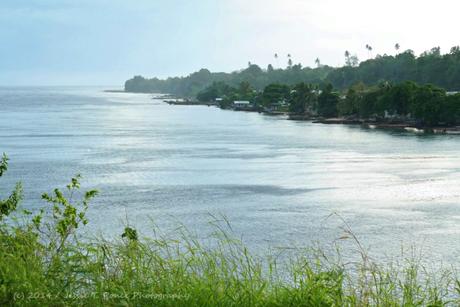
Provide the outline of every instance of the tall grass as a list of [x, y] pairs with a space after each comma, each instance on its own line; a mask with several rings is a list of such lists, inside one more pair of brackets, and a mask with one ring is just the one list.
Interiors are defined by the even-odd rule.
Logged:
[[[298, 252], [281, 261], [273, 255], [259, 257], [253, 256], [240, 241], [234, 239], [224, 227], [225, 221], [216, 224], [212, 242], [205, 244], [181, 226], [174, 235], [165, 236], [158, 228], [150, 238], [140, 238], [135, 229], [127, 227], [117, 240], [102, 239], [80, 240], [76, 231], [87, 223], [85, 214], [91, 199], [96, 195], [96, 191], [80, 192], [79, 178], [75, 177], [67, 187], [67, 191], [54, 190], [52, 194], [44, 194], [42, 198], [50, 204], [49, 209], [34, 213], [18, 210], [19, 196], [5, 206], [0, 201], [0, 306], [39, 306], [317, 306], [431, 306], [460, 305], [460, 284], [452, 270], [436, 276], [427, 273], [419, 262], [411, 260], [397, 267], [380, 266], [370, 260], [362, 249], [361, 260], [351, 264], [335, 261], [312, 251]], [[347, 226], [345, 236], [359, 243]]]

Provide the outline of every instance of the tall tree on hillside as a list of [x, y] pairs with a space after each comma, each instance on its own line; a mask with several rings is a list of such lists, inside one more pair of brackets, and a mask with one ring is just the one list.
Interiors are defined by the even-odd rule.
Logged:
[[396, 52], [398, 53], [399, 49], [400, 49], [400, 47], [399, 43], [396, 43], [394, 47], [395, 47]]
[[288, 59], [288, 67], [291, 68], [293, 63], [291, 58], [291, 54], [289, 54], [287, 55]]
[[276, 62], [276, 66], [279, 67], [278, 62], [278, 54], [276, 53], [275, 52], [274, 57]]
[[345, 62], [347, 66], [351, 66], [350, 57], [350, 53], [347, 49], [344, 54], [345, 56]]
[[358, 66], [359, 62], [359, 59], [356, 54], [354, 55], [349, 58], [350, 62], [350, 65], [354, 67]]
[[321, 63], [319, 58], [316, 58], [315, 63], [319, 69], [320, 66], [321, 68]]
[[367, 49], [368, 53], [368, 57], [369, 59], [372, 58], [372, 47], [368, 44], [366, 44], [365, 48]]

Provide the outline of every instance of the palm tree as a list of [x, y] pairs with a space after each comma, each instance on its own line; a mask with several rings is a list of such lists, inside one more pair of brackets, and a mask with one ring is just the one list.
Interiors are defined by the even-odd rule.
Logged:
[[346, 59], [346, 61], [345, 61], [347, 66], [348, 66], [352, 65], [350, 63], [350, 53], [347, 49], [344, 54]]
[[321, 65], [320, 60], [319, 58], [316, 58], [315, 63], [317, 66], [318, 67], [322, 66]]
[[368, 53], [368, 58], [371, 58], [372, 56], [372, 52], [371, 54], [372, 50], [372, 47], [368, 44], [366, 44], [365, 48], [367, 49]]
[[279, 67], [278, 62], [278, 55], [276, 52], [274, 55], [277, 67]]
[[288, 60], [288, 67], [291, 67], [292, 65], [291, 53], [290, 55], [289, 53], [287, 54]]
[[398, 52], [400, 48], [400, 47], [399, 43], [396, 43], [394, 47], [395, 47], [397, 54]]

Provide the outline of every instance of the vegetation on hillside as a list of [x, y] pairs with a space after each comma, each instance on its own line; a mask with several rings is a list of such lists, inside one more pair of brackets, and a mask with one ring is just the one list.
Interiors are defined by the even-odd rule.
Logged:
[[431, 50], [423, 52], [420, 56], [416, 57], [411, 49], [393, 56], [391, 55], [377, 55], [374, 59], [370, 59], [362, 62], [357, 66], [348, 65], [334, 70], [329, 73], [325, 81], [331, 83], [335, 88], [344, 89], [362, 81], [365, 85], [374, 85], [384, 81], [388, 81], [398, 83], [409, 80], [417, 83], [424, 84], [430, 83], [454, 92], [460, 90], [460, 47], [456, 46], [451, 48], [450, 52], [442, 55], [439, 47], [432, 48]]
[[[131, 92], [141, 92], [150, 93], [154, 92], [174, 94], [187, 97], [194, 97], [202, 90], [215, 82], [224, 82], [230, 86], [236, 87], [242, 82], [247, 82], [255, 89], [260, 91], [269, 84], [284, 84], [292, 86], [301, 82], [318, 85], [330, 83], [335, 88], [342, 90], [361, 82], [368, 86], [375, 85], [384, 81], [398, 83], [408, 80], [422, 84], [432, 84], [450, 91], [460, 90], [460, 46], [452, 47], [448, 53], [441, 54], [440, 48], [436, 47], [417, 56], [410, 50], [399, 53], [400, 45], [395, 44], [397, 55], [379, 55], [362, 62], [348, 51], [345, 52], [345, 63], [343, 67], [335, 68], [321, 64], [320, 60], [316, 59], [317, 68], [304, 67], [300, 64], [292, 65], [292, 59], [289, 55], [288, 65], [285, 69], [275, 68], [270, 63], [265, 70], [250, 62], [246, 69], [230, 73], [212, 73], [206, 69], [202, 69], [185, 77], [174, 77], [162, 80], [157, 78], [148, 79], [141, 76], [137, 76], [125, 82], [125, 90]], [[372, 55], [372, 46], [366, 45], [368, 52]], [[277, 62], [279, 56], [275, 55]]]
[[285, 69], [273, 69], [271, 65], [265, 70], [261, 69], [258, 65], [252, 64], [246, 68], [240, 71], [229, 73], [212, 73], [206, 69], [201, 69], [200, 71], [193, 73], [186, 77], [176, 77], [163, 80], [157, 78], [147, 79], [141, 76], [137, 76], [125, 82], [125, 90], [129, 92], [160, 93], [166, 93], [189, 97], [194, 97], [202, 90], [206, 87], [215, 82], [224, 82], [231, 86], [237, 86], [243, 82], [247, 82], [253, 87], [260, 90], [270, 83], [281, 83], [292, 84], [300, 82], [318, 83], [322, 82], [333, 68], [326, 66], [322, 66], [314, 69], [308, 67], [302, 68], [301, 64], [294, 65]]
[[[98, 193], [93, 190], [81, 193], [79, 176], [73, 178], [65, 191], [56, 189], [51, 193], [43, 194], [42, 198], [49, 204], [49, 208], [33, 213], [18, 207], [21, 196], [20, 187], [16, 188], [6, 200], [1, 202], [0, 239], [0, 305], [5, 306], [366, 306], [435, 306], [456, 305], [460, 304], [460, 283], [452, 269], [435, 276], [426, 271], [419, 261], [412, 259], [397, 267], [385, 267], [375, 264], [361, 248], [361, 261], [357, 263], [330, 259], [312, 250], [286, 254], [287, 260], [282, 261], [274, 255], [263, 258], [253, 256], [243, 244], [229, 236], [220, 223], [215, 224], [216, 229], [211, 245], [205, 245], [182, 227], [174, 236], [164, 236], [158, 228], [154, 237], [142, 239], [134, 228], [126, 227], [118, 240], [92, 239], [82, 240], [76, 231], [87, 223], [86, 213], [91, 199]], [[0, 176], [7, 170], [7, 161], [5, 156], [0, 164]], [[344, 237], [356, 238], [346, 227]]]

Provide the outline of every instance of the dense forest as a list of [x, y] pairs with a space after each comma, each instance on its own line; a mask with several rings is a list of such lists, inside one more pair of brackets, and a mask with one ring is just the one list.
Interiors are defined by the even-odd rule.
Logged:
[[362, 81], [352, 86], [345, 92], [341, 92], [334, 88], [330, 83], [319, 86], [313, 84], [299, 83], [292, 86], [276, 83], [267, 85], [262, 91], [258, 91], [251, 87], [248, 82], [243, 82], [237, 87], [232, 87], [223, 82], [216, 82], [198, 93], [197, 99], [204, 102], [211, 101], [221, 98], [220, 107], [225, 108], [231, 108], [234, 100], [249, 100], [256, 110], [270, 109], [274, 105], [284, 107], [292, 115], [302, 115], [308, 117], [321, 117], [328, 118], [340, 116], [344, 118], [369, 119], [410, 123], [420, 126], [450, 126], [460, 124], [460, 94], [450, 93], [439, 87], [430, 84], [420, 85], [411, 81], [406, 81], [399, 83], [384, 81], [372, 86], [366, 86]]
[[157, 78], [147, 79], [139, 75], [125, 82], [125, 90], [131, 92], [145, 92], [150, 93], [154, 92], [167, 93], [188, 97], [194, 97], [201, 91], [215, 82], [224, 82], [230, 86], [236, 87], [242, 82], [247, 82], [256, 90], [263, 90], [267, 85], [277, 83], [291, 86], [303, 82], [309, 84], [331, 84], [335, 89], [344, 90], [355, 84], [360, 82], [367, 86], [371, 86], [386, 81], [397, 83], [409, 80], [421, 84], [429, 83], [443, 88], [449, 91], [460, 90], [460, 47], [452, 47], [449, 53], [443, 54], [438, 46], [417, 56], [410, 49], [393, 55], [378, 55], [374, 58], [361, 62], [347, 51], [345, 53], [345, 63], [343, 67], [335, 68], [325, 65], [321, 65], [319, 59], [316, 60], [317, 68], [304, 67], [300, 64], [293, 65], [290, 57], [286, 69], [276, 68], [269, 64], [265, 70], [254, 64], [249, 63], [246, 69], [230, 73], [213, 73], [206, 69], [202, 69], [185, 77], [174, 77], [162, 80]]
[[224, 82], [231, 86], [236, 86], [242, 82], [248, 82], [256, 89], [261, 90], [267, 85], [271, 83], [279, 83], [294, 84], [300, 82], [317, 83], [321, 83], [334, 68], [327, 66], [322, 66], [315, 68], [303, 67], [299, 64], [290, 66], [285, 69], [274, 69], [271, 64], [265, 69], [261, 69], [258, 65], [250, 64], [246, 69], [230, 73], [212, 73], [206, 69], [201, 69], [200, 71], [193, 73], [186, 77], [176, 77], [163, 80], [157, 78], [147, 79], [141, 76], [137, 76], [125, 82], [125, 90], [130, 92], [161, 93], [166, 93], [189, 97], [195, 97], [197, 93], [214, 82]]

